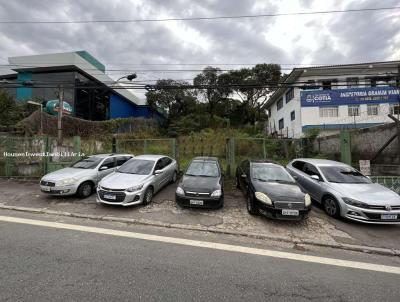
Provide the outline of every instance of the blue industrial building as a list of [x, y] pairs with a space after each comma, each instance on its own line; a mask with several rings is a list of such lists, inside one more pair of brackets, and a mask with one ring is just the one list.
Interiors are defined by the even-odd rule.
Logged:
[[70, 52], [28, 56], [13, 57], [9, 58], [9, 63], [15, 73], [1, 76], [0, 78], [11, 83], [29, 83], [29, 85], [19, 86], [15, 88], [8, 86], [7, 90], [17, 101], [36, 100], [44, 102], [58, 98], [59, 90], [59, 85], [63, 85], [64, 99], [73, 109], [73, 113], [75, 117], [91, 120], [102, 120], [133, 117], [154, 118], [159, 120], [164, 117], [158, 112], [153, 110], [143, 101], [127, 89], [118, 87], [114, 80], [105, 74], [106, 67], [86, 51]]

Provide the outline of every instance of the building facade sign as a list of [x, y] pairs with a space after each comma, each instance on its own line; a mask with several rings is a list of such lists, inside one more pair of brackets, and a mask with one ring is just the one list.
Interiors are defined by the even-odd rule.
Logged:
[[341, 105], [368, 104], [391, 103], [396, 103], [400, 102], [400, 89], [395, 87], [369, 87], [367, 88], [335, 89], [336, 90], [308, 90], [300, 91], [301, 107], [337, 106]]

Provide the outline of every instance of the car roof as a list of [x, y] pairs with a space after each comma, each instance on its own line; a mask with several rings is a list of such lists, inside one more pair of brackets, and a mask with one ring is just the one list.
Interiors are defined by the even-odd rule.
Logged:
[[281, 164], [273, 160], [269, 159], [249, 159], [249, 162], [252, 163], [261, 163], [270, 164], [282, 166]]
[[194, 161], [218, 161], [218, 159], [219, 158], [215, 157], [200, 156], [196, 157], [195, 157], [191, 160]]
[[116, 153], [108, 153], [104, 154], [94, 154], [89, 156], [95, 156], [101, 158], [105, 158], [111, 156], [135, 156], [132, 154]]
[[292, 161], [301, 161], [312, 164], [316, 166], [345, 166], [347, 167], [348, 165], [344, 163], [336, 161], [324, 159], [305, 158], [299, 158]]
[[168, 157], [170, 156], [162, 155], [145, 154], [143, 155], [139, 155], [133, 158], [137, 159], [152, 160], [156, 160], [160, 159], [164, 157]]

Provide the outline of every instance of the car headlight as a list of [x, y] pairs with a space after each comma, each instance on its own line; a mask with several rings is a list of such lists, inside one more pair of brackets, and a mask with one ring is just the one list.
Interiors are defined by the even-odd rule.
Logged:
[[134, 192], [139, 190], [143, 188], [143, 184], [139, 184], [141, 185], [138, 185], [131, 187], [125, 190], [128, 192]]
[[260, 201], [268, 205], [272, 205], [272, 200], [265, 194], [261, 192], [256, 192], [255, 195], [256, 198]]
[[304, 201], [305, 201], [305, 205], [306, 207], [310, 206], [312, 202], [311, 198], [309, 194], [305, 194]]
[[222, 195], [222, 191], [220, 190], [214, 190], [216, 191], [212, 192], [211, 197], [220, 197]]
[[184, 190], [180, 187], [177, 187], [176, 192], [177, 195], [179, 195], [183, 196], [185, 194]]
[[361, 208], [368, 208], [369, 206], [367, 204], [357, 200], [351, 198], [345, 197], [343, 198], [342, 198], [345, 203], [349, 205]]
[[59, 186], [70, 185], [76, 183], [78, 180], [74, 178], [66, 178], [68, 179], [64, 179], [56, 182], [56, 185]]

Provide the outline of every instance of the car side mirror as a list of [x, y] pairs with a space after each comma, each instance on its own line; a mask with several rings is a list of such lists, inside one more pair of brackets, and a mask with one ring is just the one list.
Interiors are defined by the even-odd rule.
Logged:
[[320, 177], [317, 175], [311, 175], [311, 178], [315, 180], [320, 181]]
[[297, 175], [292, 175], [293, 178], [297, 181], [299, 178]]
[[108, 167], [106, 166], [101, 166], [99, 169], [99, 171], [103, 171], [108, 169]]
[[163, 173], [163, 171], [161, 170], [155, 170], [154, 173], [154, 175], [158, 175]]

